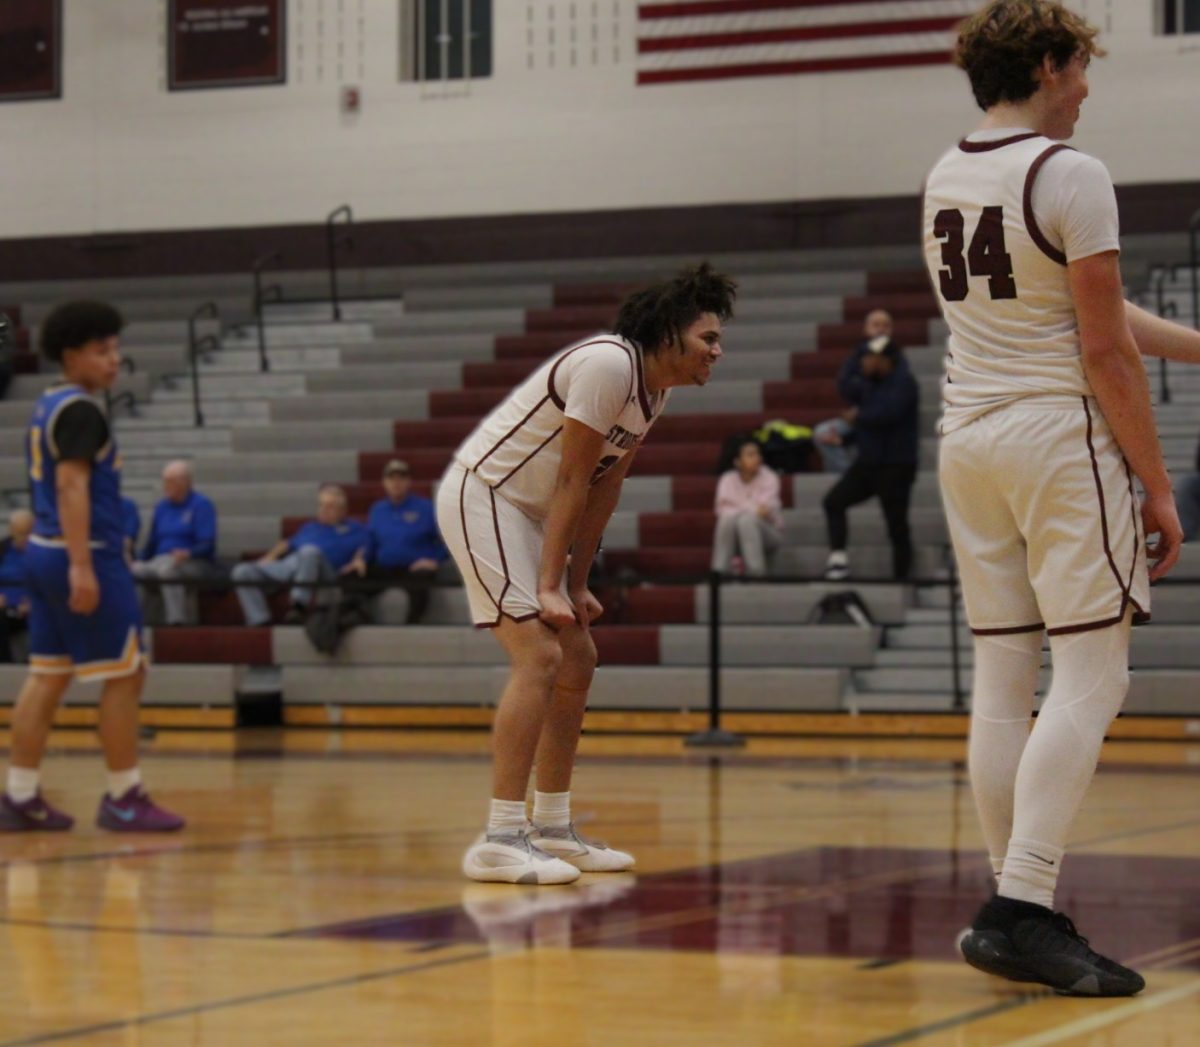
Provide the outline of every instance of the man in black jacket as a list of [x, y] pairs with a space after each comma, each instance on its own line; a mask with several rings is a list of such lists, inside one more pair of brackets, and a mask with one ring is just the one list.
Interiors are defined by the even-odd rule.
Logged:
[[827, 520], [830, 548], [825, 577], [831, 580], [845, 579], [850, 574], [846, 548], [848, 536], [847, 509], [874, 497], [879, 496], [893, 552], [893, 577], [902, 581], [910, 572], [913, 553], [908, 520], [910, 494], [917, 472], [919, 436], [919, 389], [899, 346], [886, 335], [862, 343], [844, 364], [838, 379], [838, 391], [851, 406], [857, 434], [858, 457], [826, 495], [823, 504]]

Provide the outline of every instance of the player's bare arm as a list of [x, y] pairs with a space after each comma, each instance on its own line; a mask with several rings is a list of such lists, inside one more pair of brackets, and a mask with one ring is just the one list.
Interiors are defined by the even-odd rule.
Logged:
[[545, 536], [539, 572], [538, 593], [542, 621], [554, 628], [569, 626], [576, 620], [569, 602], [561, 595], [560, 588], [568, 554], [575, 540], [588, 500], [590, 482], [601, 457], [605, 438], [603, 434], [571, 418], [565, 418], [562, 432], [562, 455], [544, 531]]
[[580, 622], [585, 627], [603, 613], [603, 607], [587, 587], [588, 578], [603, 533], [619, 501], [622, 486], [636, 453], [634, 449], [628, 453], [595, 484], [590, 488], [586, 505], [575, 536], [568, 571], [568, 591]]
[[64, 460], [56, 464], [55, 478], [60, 520], [68, 552], [70, 593], [69, 608], [76, 613], [87, 615], [95, 611], [99, 601], [99, 589], [93, 567], [89, 538], [90, 530], [90, 505], [89, 484], [92, 464], [85, 460]]
[[1151, 581], [1163, 577], [1172, 568], [1178, 558], [1182, 534], [1154, 420], [1147, 377], [1127, 317], [1117, 252], [1108, 252], [1069, 262], [1068, 277], [1079, 323], [1082, 366], [1103, 413], [1124, 456], [1146, 491], [1142, 512], [1146, 534], [1158, 533], [1158, 542], [1146, 551], [1155, 563], [1150, 573]]
[[1145, 356], [1193, 364], [1200, 364], [1200, 333], [1175, 322], [1157, 316], [1126, 300], [1126, 315], [1131, 332], [1140, 353]]

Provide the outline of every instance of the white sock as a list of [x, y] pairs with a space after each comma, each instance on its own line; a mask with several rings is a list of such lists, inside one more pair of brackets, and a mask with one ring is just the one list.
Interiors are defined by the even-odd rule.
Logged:
[[1054, 893], [1064, 853], [1063, 849], [1038, 841], [1014, 837], [1010, 842], [999, 883], [998, 892], [1003, 897], [1021, 900], [1053, 909]]
[[525, 831], [527, 822], [525, 801], [512, 801], [493, 798], [490, 805], [490, 811], [487, 829], [488, 833], [512, 833]]
[[107, 772], [108, 786], [108, 794], [114, 800], [123, 796], [131, 789], [141, 784], [140, 769], [136, 766], [124, 771], [111, 771]]
[[564, 828], [570, 824], [570, 792], [546, 793], [535, 790], [535, 800], [533, 818], [534, 825], [541, 827]]
[[9, 797], [17, 804], [23, 803], [34, 798], [37, 794], [40, 782], [40, 770], [10, 767], [8, 771], [6, 791]]

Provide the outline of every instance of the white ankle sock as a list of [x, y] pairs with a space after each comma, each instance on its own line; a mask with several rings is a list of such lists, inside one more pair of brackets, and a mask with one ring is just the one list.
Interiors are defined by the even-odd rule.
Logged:
[[525, 801], [512, 801], [492, 798], [487, 829], [489, 833], [510, 833], [523, 831], [527, 823]]
[[546, 793], [535, 790], [535, 799], [533, 821], [536, 826], [557, 828], [566, 827], [570, 824], [570, 792]]
[[40, 770], [10, 767], [8, 771], [6, 791], [9, 797], [16, 803], [23, 803], [33, 798], [38, 792], [40, 781]]
[[1054, 893], [1064, 853], [1063, 849], [1033, 840], [1014, 837], [1011, 841], [999, 881], [998, 892], [1001, 896], [1021, 900], [1053, 909]]
[[114, 800], [124, 796], [130, 789], [141, 784], [140, 769], [136, 766], [124, 771], [111, 771], [107, 772], [108, 786], [108, 794]]

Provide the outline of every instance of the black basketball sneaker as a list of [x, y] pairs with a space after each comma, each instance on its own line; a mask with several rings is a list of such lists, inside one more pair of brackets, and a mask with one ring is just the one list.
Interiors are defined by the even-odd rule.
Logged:
[[980, 910], [971, 928], [960, 937], [958, 944], [963, 958], [976, 969], [1014, 981], [1039, 983], [1049, 986], [1061, 995], [1107, 997], [1135, 995], [1145, 987], [1145, 981], [1139, 974], [1095, 952], [1067, 916], [1031, 903], [995, 896]]

